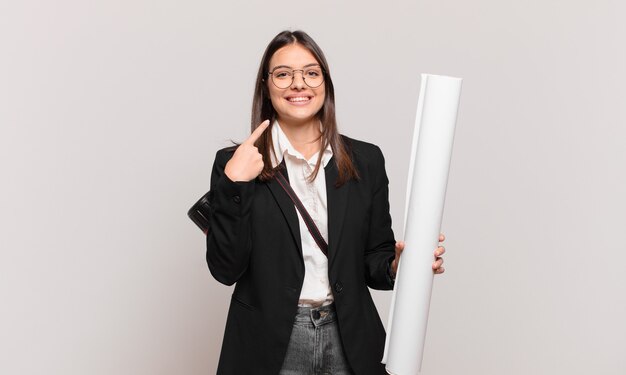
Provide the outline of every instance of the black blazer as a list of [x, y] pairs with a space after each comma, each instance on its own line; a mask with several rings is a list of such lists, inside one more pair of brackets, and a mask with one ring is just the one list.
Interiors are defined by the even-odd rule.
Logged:
[[[279, 373], [287, 350], [305, 272], [297, 213], [292, 201], [276, 181], [262, 182], [257, 179], [249, 182], [233, 182], [224, 173], [224, 167], [233, 154], [232, 150], [224, 149], [217, 152], [212, 173], [210, 201], [213, 208], [210, 231], [207, 237], [207, 264], [215, 280], [227, 285], [236, 284], [231, 300], [217, 373], [230, 375], [261, 374], [275, 375]], [[343, 137], [349, 148], [360, 177], [336, 188], [337, 168], [333, 157], [323, 171], [326, 178], [328, 213], [328, 275], [334, 296], [339, 328], [347, 360], [356, 375], [387, 374], [381, 362], [384, 347], [385, 331], [368, 288], [387, 290], [394, 288], [388, 273], [388, 266], [394, 256], [395, 239], [391, 227], [388, 198], [388, 182], [382, 153], [377, 146]]]

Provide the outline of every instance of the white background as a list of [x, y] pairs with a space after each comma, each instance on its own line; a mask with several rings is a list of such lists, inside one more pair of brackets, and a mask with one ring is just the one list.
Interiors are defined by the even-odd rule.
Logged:
[[[231, 289], [213, 281], [206, 266], [204, 236], [186, 216], [187, 209], [207, 190], [215, 150], [247, 137], [254, 78], [263, 50], [274, 35], [284, 29], [305, 29], [327, 54], [335, 84], [340, 128], [344, 134], [380, 145], [386, 157], [396, 237], [401, 238], [407, 167], [421, 72], [464, 77], [443, 225], [447, 237], [446, 274], [436, 277], [422, 374], [626, 374], [626, 286], [624, 229], [626, 222], [626, 112], [625, 97], [626, 35], [624, 2], [452, 0], [378, 2], [348, 1], [288, 2], [271, 1], [27, 1], [0, 1], [0, 374], [134, 375], [215, 373]], [[387, 319], [391, 292], [373, 292], [384, 323]]]

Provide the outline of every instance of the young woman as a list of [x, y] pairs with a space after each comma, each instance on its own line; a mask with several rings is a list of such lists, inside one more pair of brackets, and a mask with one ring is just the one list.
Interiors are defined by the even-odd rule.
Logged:
[[[403, 243], [396, 243], [391, 227], [388, 198], [388, 183], [382, 153], [377, 146], [340, 135], [336, 123], [333, 86], [328, 65], [320, 48], [306, 33], [283, 31], [268, 44], [259, 68], [253, 102], [251, 136], [237, 147], [217, 151], [211, 179], [211, 226], [207, 240], [207, 261], [211, 273], [217, 281], [227, 285], [236, 283], [229, 310], [217, 374], [334, 374], [386, 374], [381, 362], [384, 347], [385, 332], [368, 288], [391, 290]], [[286, 177], [319, 231], [317, 242], [279, 179], [278, 170]], [[442, 273], [444, 247], [435, 249], [433, 272]], [[320, 234], [328, 245], [326, 256], [318, 245]]]

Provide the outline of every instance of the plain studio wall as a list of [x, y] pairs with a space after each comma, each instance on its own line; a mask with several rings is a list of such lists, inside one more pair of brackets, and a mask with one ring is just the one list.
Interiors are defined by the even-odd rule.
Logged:
[[[464, 78], [443, 222], [446, 273], [435, 278], [423, 367], [423, 374], [626, 374], [626, 292], [626, 246], [621, 234], [626, 223], [626, 107], [624, 103], [626, 48], [623, 2], [440, 0], [365, 3], [360, 1], [277, 2], [123, 1], [2, 1], [0, 13], [0, 374], [214, 374], [231, 290], [212, 279], [206, 266], [204, 236], [185, 215], [187, 210], [207, 189], [215, 151], [248, 135], [253, 81], [264, 47], [282, 29], [304, 29], [322, 46], [329, 60], [335, 85], [340, 128], [344, 134], [378, 144], [385, 153], [395, 234], [401, 240], [407, 168], [421, 73], [450, 75]], [[391, 293], [373, 291], [382, 319], [386, 323]]]

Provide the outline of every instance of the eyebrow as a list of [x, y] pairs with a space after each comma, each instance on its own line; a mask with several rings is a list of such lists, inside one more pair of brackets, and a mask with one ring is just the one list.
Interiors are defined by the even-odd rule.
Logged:
[[[276, 66], [272, 69], [269, 70], [271, 71], [275, 70], [279, 68], [284, 68], [293, 69], [293, 67], [285, 65], [279, 65], [277, 66]], [[306, 68], [314, 66], [319, 66], [321, 69], [321, 65], [318, 63], [311, 63], [302, 67], [302, 68]]]

